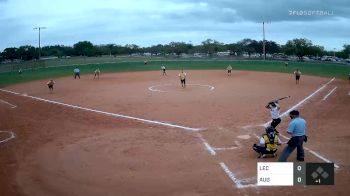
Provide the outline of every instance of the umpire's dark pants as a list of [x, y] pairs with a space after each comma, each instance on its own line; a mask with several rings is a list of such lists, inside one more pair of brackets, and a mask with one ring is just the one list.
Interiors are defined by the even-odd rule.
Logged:
[[304, 152], [303, 145], [305, 137], [306, 136], [294, 136], [296, 137], [292, 137], [288, 142], [288, 145], [286, 146], [280, 156], [278, 161], [281, 162], [286, 162], [291, 153], [297, 148], [297, 160], [302, 161], [304, 160]]

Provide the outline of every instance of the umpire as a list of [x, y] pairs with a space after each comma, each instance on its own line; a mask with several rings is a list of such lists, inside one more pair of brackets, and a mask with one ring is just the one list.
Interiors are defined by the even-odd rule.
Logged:
[[291, 153], [293, 152], [296, 147], [297, 149], [297, 160], [300, 161], [304, 161], [304, 154], [303, 143], [307, 141], [306, 130], [306, 121], [300, 117], [299, 116], [299, 111], [295, 110], [292, 110], [289, 114], [289, 115], [292, 120], [289, 125], [287, 133], [291, 135], [292, 137], [288, 142], [281, 155], [279, 158], [279, 162], [286, 162]]

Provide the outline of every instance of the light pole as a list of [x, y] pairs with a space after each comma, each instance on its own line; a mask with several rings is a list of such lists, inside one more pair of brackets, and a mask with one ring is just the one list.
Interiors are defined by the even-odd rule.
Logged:
[[34, 30], [38, 30], [39, 34], [39, 49], [38, 56], [38, 60], [40, 60], [41, 56], [41, 31], [42, 29], [46, 29], [46, 27], [36, 27], [32, 29]]
[[263, 20], [263, 52], [264, 60], [266, 60], [266, 56], [265, 45], [265, 30], [264, 26], [265, 22]]
[[333, 55], [335, 59], [335, 52], [336, 48], [334, 48]]
[[266, 60], [266, 47], [265, 32], [265, 23], [269, 23], [264, 21], [262, 22], [263, 26], [263, 52], [264, 60]]

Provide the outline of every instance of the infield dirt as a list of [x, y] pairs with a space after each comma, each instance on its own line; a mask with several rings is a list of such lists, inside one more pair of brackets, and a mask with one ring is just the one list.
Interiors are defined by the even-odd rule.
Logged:
[[[308, 121], [309, 142], [304, 145], [341, 166], [336, 171], [335, 186], [318, 187], [314, 186], [300, 187], [255, 187], [239, 189], [228, 177], [218, 163], [224, 162], [237, 177], [247, 184], [256, 183], [256, 162], [261, 161], [277, 161], [277, 158], [265, 159], [258, 159], [250, 147], [258, 141], [255, 135], [260, 135], [265, 131], [260, 125], [270, 120], [270, 114], [264, 107], [266, 103], [274, 99], [288, 95], [292, 97], [280, 102], [283, 112], [305, 98], [331, 79], [303, 75], [300, 84], [296, 85], [292, 74], [235, 71], [228, 77], [224, 71], [187, 71], [187, 83], [192, 84], [183, 89], [180, 85], [177, 71], [168, 71], [168, 76], [162, 76], [160, 71], [143, 72], [105, 74], [94, 80], [92, 75], [82, 75], [81, 80], [68, 77], [55, 79], [56, 83], [53, 94], [49, 92], [45, 81], [38, 81], [6, 87], [5, 89], [63, 103], [109, 112], [196, 128], [203, 128], [203, 131], [195, 132], [106, 115], [53, 104], [36, 100], [23, 96], [0, 92], [0, 98], [18, 106], [13, 108], [0, 103], [0, 131], [14, 131], [16, 138], [0, 145], [0, 195], [35, 195], [39, 196], [62, 195], [258, 195], [348, 195], [350, 180], [350, 144], [349, 122], [350, 108], [349, 84], [342, 80], [335, 80], [305, 103], [300, 109], [302, 116]], [[198, 133], [214, 148], [232, 148], [231, 150], [217, 151], [215, 156], [208, 153]], [[284, 134], [290, 119], [284, 118], [277, 129]], [[306, 162], [324, 162], [307, 151]], [[336, 86], [337, 90], [324, 101], [321, 99]], [[155, 92], [148, 89], [153, 86], [163, 92]], [[294, 152], [288, 160], [295, 161]], [[212, 85], [213, 89], [199, 85]], [[7, 136], [0, 135], [0, 140]]]

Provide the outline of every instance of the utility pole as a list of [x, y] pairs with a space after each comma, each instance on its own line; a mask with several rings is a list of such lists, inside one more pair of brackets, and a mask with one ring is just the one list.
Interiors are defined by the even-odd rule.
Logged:
[[39, 34], [39, 49], [38, 56], [38, 60], [40, 60], [41, 56], [41, 31], [42, 29], [46, 29], [46, 27], [36, 27], [32, 29], [34, 30], [38, 30]]

